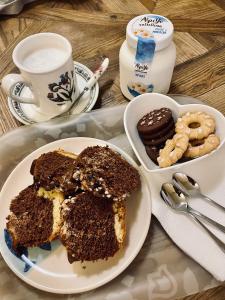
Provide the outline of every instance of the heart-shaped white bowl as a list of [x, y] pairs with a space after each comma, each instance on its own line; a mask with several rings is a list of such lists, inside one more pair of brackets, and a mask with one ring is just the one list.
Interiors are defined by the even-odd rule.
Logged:
[[[148, 172], [164, 172], [185, 164], [194, 164], [197, 160], [206, 159], [210, 155], [216, 151], [224, 144], [225, 138], [225, 118], [222, 113], [215, 109], [206, 105], [196, 104], [180, 105], [171, 98], [165, 95], [160, 94], [156, 93], [147, 93], [137, 97], [128, 104], [124, 113], [124, 125], [127, 136], [132, 147], [136, 155], [140, 162], [143, 166]], [[199, 111], [204, 112], [214, 117], [216, 122], [216, 133], [220, 138], [220, 144], [218, 148], [210, 153], [201, 157], [185, 162], [173, 165], [169, 167], [165, 168], [160, 168], [152, 162], [152, 161], [148, 156], [145, 150], [144, 144], [142, 142], [140, 138], [136, 127], [138, 122], [144, 115], [153, 110], [162, 108], [163, 106], [172, 110], [174, 119], [176, 121], [178, 117], [182, 115], [187, 112], [192, 112]]]

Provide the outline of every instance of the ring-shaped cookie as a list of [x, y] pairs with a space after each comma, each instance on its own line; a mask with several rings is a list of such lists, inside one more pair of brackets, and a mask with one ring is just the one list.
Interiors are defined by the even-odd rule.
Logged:
[[[189, 139], [189, 140], [206, 138], [207, 136], [215, 131], [215, 122], [214, 118], [207, 114], [203, 112], [188, 112], [180, 118], [179, 117], [176, 123], [175, 128], [176, 133], [184, 133], [188, 135]], [[200, 126], [196, 128], [190, 128], [189, 125], [194, 123], [198, 123]]]
[[179, 134], [175, 134], [173, 138], [166, 141], [165, 147], [159, 151], [159, 156], [157, 159], [159, 166], [162, 168], [168, 167], [175, 163], [182, 157], [184, 153], [187, 149], [189, 140], [188, 135], [187, 135], [183, 133]]
[[190, 158], [194, 158], [202, 156], [209, 153], [214, 150], [219, 146], [220, 142], [220, 141], [219, 137], [214, 134], [210, 134], [209, 136], [202, 141], [202, 144], [195, 146], [194, 146], [190, 143], [185, 153], [184, 154], [185, 157]]

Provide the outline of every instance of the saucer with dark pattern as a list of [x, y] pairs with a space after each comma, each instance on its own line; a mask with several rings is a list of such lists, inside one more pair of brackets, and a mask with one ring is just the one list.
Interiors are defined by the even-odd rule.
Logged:
[[[48, 121], [49, 117], [39, 111], [35, 105], [31, 104], [24, 103], [20, 103], [14, 100], [10, 97], [8, 97], [8, 105], [10, 110], [14, 117], [22, 123], [26, 125], [41, 122]], [[95, 104], [97, 100], [99, 92], [99, 86], [97, 82], [90, 92], [85, 93], [79, 100], [79, 101], [74, 108], [72, 114], [79, 114], [83, 112], [87, 112], [91, 110]], [[87, 82], [93, 74], [93, 73], [89, 68], [82, 64], [74, 61], [74, 69], [77, 77], [78, 87], [81, 92], [83, 90]], [[16, 95], [20, 95], [24, 97], [31, 97], [32, 95], [31, 90], [22, 83], [18, 83], [15, 87], [13, 93]]]

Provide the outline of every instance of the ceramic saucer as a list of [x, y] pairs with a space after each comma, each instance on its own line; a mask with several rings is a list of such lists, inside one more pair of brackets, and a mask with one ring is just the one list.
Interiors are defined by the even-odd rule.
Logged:
[[[31, 104], [26, 104], [15, 101], [12, 98], [8, 97], [8, 105], [10, 110], [14, 117], [22, 123], [26, 125], [38, 122], [48, 121], [49, 117], [37, 110], [36, 106]], [[99, 86], [97, 82], [91, 91], [84, 94], [74, 108], [71, 114], [81, 114], [79, 113], [90, 111], [93, 107], [97, 100], [98, 95], [99, 91]], [[89, 68], [82, 64], [74, 61], [74, 67], [77, 78], [78, 86], [80, 91], [82, 91], [86, 83], [90, 78], [94, 74]], [[29, 88], [18, 82], [14, 89], [14, 94], [23, 96], [24, 97], [31, 97], [31, 92]]]

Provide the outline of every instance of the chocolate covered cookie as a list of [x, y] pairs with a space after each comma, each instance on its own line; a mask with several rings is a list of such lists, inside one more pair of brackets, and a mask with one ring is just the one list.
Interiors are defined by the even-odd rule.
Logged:
[[163, 128], [165, 128], [172, 119], [172, 111], [168, 108], [161, 108], [152, 111], [142, 117], [139, 121], [137, 125], [137, 129], [139, 133], [140, 136], [149, 136], [156, 133]]
[[159, 149], [160, 151], [159, 147], [155, 146], [145, 146], [145, 149], [147, 154], [152, 161], [157, 165], [158, 165], [158, 163], [157, 159], [159, 155]]
[[152, 139], [142, 139], [142, 140], [144, 144], [144, 145], [153, 146], [158, 146], [163, 144], [167, 141], [165, 140], [172, 138], [175, 133], [175, 128], [173, 128], [168, 131], [170, 132], [168, 132], [164, 135], [158, 138]]
[[171, 129], [175, 128], [175, 123], [173, 119], [169, 122], [169, 123], [165, 125], [162, 129], [153, 134], [147, 135], [148, 134], [144, 135], [140, 135], [141, 139], [147, 140], [152, 139], [156, 139], [162, 137], [168, 133]]

